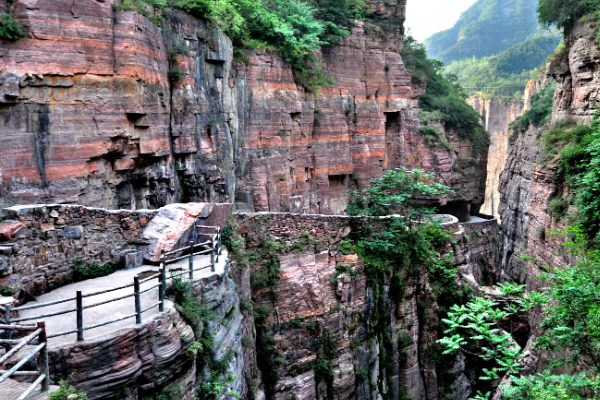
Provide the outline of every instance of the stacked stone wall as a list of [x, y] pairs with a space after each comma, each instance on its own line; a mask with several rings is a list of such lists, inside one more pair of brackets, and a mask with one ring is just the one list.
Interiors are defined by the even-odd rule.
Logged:
[[120, 267], [139, 265], [142, 261], [140, 253], [136, 252], [137, 245], [142, 244], [138, 238], [144, 227], [157, 211], [142, 210], [136, 211], [114, 210], [65, 205], [39, 205], [7, 208], [3, 210], [4, 219], [0, 224], [0, 285], [8, 285], [17, 289], [26, 289], [29, 293], [38, 294], [54, 289], [70, 282], [73, 270], [73, 266], [76, 262], [105, 264], [111, 262], [115, 263]]

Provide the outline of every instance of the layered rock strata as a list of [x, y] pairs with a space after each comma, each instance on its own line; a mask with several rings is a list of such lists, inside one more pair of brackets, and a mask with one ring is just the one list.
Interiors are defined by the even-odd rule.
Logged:
[[[458, 398], [466, 400], [471, 392], [471, 381], [464, 375], [465, 361], [454, 366], [436, 364], [429, 355], [438, 335], [438, 309], [426, 271], [421, 271], [407, 279], [403, 293], [396, 292], [390, 282], [377, 283], [367, 281], [364, 261], [347, 245], [366, 228], [376, 231], [380, 228], [378, 220], [331, 216], [262, 213], [236, 216], [233, 225], [239, 239], [245, 242], [245, 249], [233, 257], [233, 270], [239, 282], [247, 281], [251, 270], [256, 273], [251, 292], [244, 294], [254, 301], [255, 330], [246, 330], [254, 346], [247, 355], [247, 365], [257, 364], [257, 370], [247, 370], [245, 377], [249, 387], [254, 387], [261, 398], [263, 388], [271, 399], [311, 399], [324, 398], [347, 399], [407, 398], [418, 399], [436, 399], [443, 393], [454, 393]], [[468, 275], [476, 288], [485, 284], [484, 259], [497, 260], [499, 252], [498, 227], [495, 220], [471, 224], [459, 224], [455, 220], [446, 225], [456, 238], [455, 250], [457, 264], [464, 276]], [[281, 275], [277, 283], [265, 283], [259, 279], [273, 262], [279, 266]], [[449, 244], [442, 249], [443, 254], [453, 250]]]
[[9, 11], [29, 29], [29, 39], [0, 43], [0, 133], [0, 204], [45, 202], [72, 203], [125, 209], [156, 208], [177, 201], [213, 201], [236, 202], [240, 208], [252, 210], [339, 213], [346, 209], [348, 188], [365, 188], [371, 179], [396, 166], [422, 167], [437, 172], [441, 180], [457, 189], [454, 201], [478, 207], [482, 201], [483, 175], [477, 161], [471, 161], [472, 146], [453, 132], [446, 132], [454, 150], [427, 143], [418, 133], [416, 93], [401, 58], [405, 1], [371, 2], [372, 10], [393, 22], [385, 30], [369, 22], [357, 22], [349, 37], [322, 52], [323, 70], [336, 82], [313, 95], [294, 82], [292, 68], [277, 55], [266, 51], [239, 52], [236, 58], [230, 39], [204, 22], [179, 11], [167, 10], [165, 28], [161, 30], [140, 14], [114, 11], [112, 0], [40, 1], [13, 0]]

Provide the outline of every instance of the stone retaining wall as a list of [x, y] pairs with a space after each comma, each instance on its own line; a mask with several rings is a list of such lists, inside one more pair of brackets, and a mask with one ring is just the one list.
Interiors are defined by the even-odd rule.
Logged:
[[70, 205], [14, 206], [3, 210], [4, 221], [0, 223], [0, 285], [9, 285], [17, 289], [24, 289], [33, 294], [46, 292], [67, 283], [71, 278], [73, 264], [79, 260], [85, 263], [96, 262], [102, 264], [114, 262], [122, 266], [139, 264], [142, 259], [135, 254], [136, 245], [140, 244], [138, 238], [144, 227], [157, 211], [143, 210], [134, 211], [116, 210], [109, 210]]

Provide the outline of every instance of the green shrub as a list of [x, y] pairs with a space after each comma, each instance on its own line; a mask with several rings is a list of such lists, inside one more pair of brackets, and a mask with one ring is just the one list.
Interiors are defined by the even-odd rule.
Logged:
[[73, 266], [73, 281], [79, 281], [101, 277], [109, 275], [116, 271], [117, 269], [116, 265], [112, 263], [108, 263], [103, 265], [95, 262], [91, 263], [86, 263], [82, 260], [77, 260]]
[[538, 127], [543, 125], [550, 121], [553, 104], [553, 97], [556, 85], [554, 81], [547, 85], [539, 92], [532, 96], [530, 109], [523, 115], [510, 124], [511, 138], [515, 138], [518, 134], [526, 132], [531, 125]]
[[433, 126], [423, 126], [418, 129], [418, 133], [425, 138], [428, 144], [434, 146], [440, 146], [446, 148], [448, 151], [452, 151], [452, 146], [448, 142], [444, 136]]
[[346, 255], [355, 254], [356, 252], [355, 246], [352, 242], [344, 240], [345, 241], [340, 242], [339, 248], [339, 252], [342, 254]]
[[164, 387], [161, 391], [156, 397], [156, 400], [179, 400], [183, 398], [182, 389], [182, 384], [177, 382], [173, 382]]
[[170, 67], [168, 71], [168, 78], [171, 83], [176, 83], [180, 81], [186, 73], [179, 67]]
[[600, 5], [600, 1], [596, 0], [540, 0], [538, 6], [538, 16], [541, 23], [547, 26], [556, 25], [561, 28], [570, 29], [576, 20], [587, 14], [594, 13], [598, 11]]
[[75, 395], [76, 396], [75, 400], [83, 399], [87, 399], [87, 395], [85, 392], [78, 390], [73, 386], [66, 381], [62, 379], [59, 383], [59, 388], [49, 393], [49, 400], [72, 400], [71, 396]]
[[489, 146], [489, 136], [480, 123], [481, 116], [465, 101], [466, 95], [461, 86], [457, 81], [457, 76], [443, 76], [443, 63], [428, 58], [425, 47], [410, 36], [406, 38], [402, 54], [406, 68], [411, 72], [413, 84], [426, 85], [426, 92], [420, 99], [420, 108], [427, 112], [435, 112], [440, 118], [446, 129], [456, 131], [461, 138], [468, 138], [473, 145], [473, 155], [477, 156], [486, 151]]
[[2, 14], [0, 17], [0, 39], [5, 40], [15, 41], [23, 38], [27, 38], [28, 36], [27, 32], [24, 26], [14, 19], [11, 15], [7, 14]]
[[3, 296], [12, 296], [16, 293], [16, 289], [13, 287], [9, 285], [0, 285], [0, 295]]

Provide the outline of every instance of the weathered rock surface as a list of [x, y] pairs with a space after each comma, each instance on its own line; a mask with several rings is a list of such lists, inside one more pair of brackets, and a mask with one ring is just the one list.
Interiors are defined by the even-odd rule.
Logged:
[[[236, 202], [243, 210], [339, 213], [345, 210], [348, 188], [366, 188], [370, 179], [395, 166], [421, 167], [438, 172], [442, 181], [453, 186], [457, 194], [452, 200], [479, 207], [482, 201], [483, 174], [477, 162], [471, 162], [471, 144], [448, 131], [455, 152], [429, 145], [418, 133], [416, 90], [411, 89], [411, 78], [402, 61], [404, 0], [371, 3], [372, 9], [398, 20], [382, 35], [370, 24], [358, 22], [349, 37], [321, 54], [324, 72], [332, 77], [336, 85], [322, 88], [319, 94], [310, 94], [294, 83], [291, 66], [269, 51], [246, 52], [243, 63], [234, 61], [232, 43], [226, 36], [183, 12], [168, 11], [165, 32], [137, 13], [113, 11], [112, 0], [82, 0], [72, 7], [72, 1], [38, 0], [32, 8], [28, 0], [14, 0], [12, 6], [14, 16], [30, 30], [29, 39], [0, 43], [0, 102], [4, 103], [0, 111], [0, 204], [47, 202], [72, 203], [124, 209], [155, 208], [178, 201]], [[180, 78], [169, 81], [168, 70], [180, 72]]]
[[[422, 271], [406, 281], [403, 293], [395, 292], [389, 281], [378, 285], [367, 281], [363, 260], [356, 254], [342, 254], [340, 244], [367, 226], [375, 231], [379, 229], [377, 220], [332, 216], [285, 214], [235, 215], [234, 228], [245, 240], [246, 248], [238, 255], [256, 261], [249, 265], [234, 261], [233, 270], [239, 283], [248, 278], [248, 270], [263, 267], [274, 253], [282, 273], [275, 287], [253, 281], [251, 295], [255, 303], [255, 310], [270, 308], [271, 312], [266, 321], [257, 324], [249, 357], [272, 357], [278, 360], [277, 375], [271, 390], [271, 398], [283, 400], [291, 397], [305, 399], [335, 398], [339, 400], [392, 398], [437, 399], [444, 389], [441, 375], [451, 374], [448, 385], [458, 380], [461, 384], [452, 391], [466, 394], [465, 400], [471, 392], [470, 382], [463, 374], [464, 367], [453, 372], [447, 366], [437, 365], [427, 352], [437, 341], [438, 310], [426, 272]], [[454, 250], [461, 268], [469, 269], [481, 285], [486, 257], [497, 260], [499, 247], [497, 222], [493, 220], [475, 224], [459, 224], [452, 221], [447, 227], [458, 239], [454, 249], [449, 245], [442, 251]], [[259, 373], [248, 371], [246, 377], [250, 387], [261, 382]], [[258, 365], [263, 377], [273, 378], [260, 359]], [[259, 348], [272, 343], [269, 354], [261, 353]], [[385, 321], [381, 326], [376, 323], [381, 318]]]
[[[144, 254], [144, 258], [150, 261], [157, 262], [161, 260], [161, 253], [188, 246], [190, 240], [203, 241], [203, 237], [197, 238], [196, 225], [224, 228], [232, 209], [233, 204], [195, 203], [187, 203], [185, 204], [171, 204], [161, 208], [146, 226], [139, 239], [147, 245]], [[207, 233], [215, 234], [215, 230]]]

